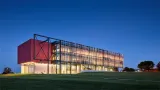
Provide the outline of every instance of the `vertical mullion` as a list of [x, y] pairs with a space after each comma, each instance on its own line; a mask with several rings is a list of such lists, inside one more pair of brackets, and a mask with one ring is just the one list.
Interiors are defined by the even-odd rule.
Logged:
[[71, 52], [72, 54], [72, 47], [71, 43], [69, 43], [70, 47], [70, 75], [71, 73], [71, 65], [72, 59], [71, 61], [72, 57], [71, 59], [72, 55]]
[[50, 44], [49, 40], [49, 36], [48, 39], [48, 67], [47, 71], [49, 75], [49, 62], [50, 64], [49, 59], [50, 55], [49, 57], [49, 53], [50, 47], [49, 49], [50, 45], [49, 42]]
[[59, 72], [61, 75], [61, 53], [62, 55], [61, 50], [62, 46], [61, 48], [61, 43], [62, 41], [60, 39], [60, 55], [59, 53], [60, 57], [60, 62], [59, 66], [60, 64]]
[[56, 50], [55, 49], [56, 53], [55, 51], [56, 57], [56, 62], [55, 60], [56, 66], [56, 75], [57, 73], [57, 62], [58, 62], [57, 58], [58, 56], [57, 52], [58, 46], [57, 48], [57, 43], [55, 44]]

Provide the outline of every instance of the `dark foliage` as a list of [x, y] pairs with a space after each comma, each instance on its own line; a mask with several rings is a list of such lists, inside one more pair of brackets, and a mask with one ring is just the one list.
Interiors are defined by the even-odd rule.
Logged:
[[149, 70], [148, 71], [153, 68], [155, 64], [154, 65], [153, 61], [142, 61], [144, 62], [140, 62], [138, 65], [138, 68], [143, 71], [145, 70]]
[[12, 68], [6, 67], [5, 67], [2, 74], [13, 74], [12, 70], [10, 69]]
[[157, 68], [160, 72], [160, 61], [157, 65]]
[[125, 67], [123, 70], [123, 72], [134, 72], [136, 70], [132, 68]]
[[117, 67], [116, 68], [115, 66], [114, 71], [118, 72], [119, 71]]

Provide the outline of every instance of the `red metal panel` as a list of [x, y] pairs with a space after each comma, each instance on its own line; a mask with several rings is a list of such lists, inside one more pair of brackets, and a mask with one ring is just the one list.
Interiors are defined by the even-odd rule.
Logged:
[[27, 41], [22, 44], [18, 46], [18, 64], [30, 61], [31, 59], [30, 54], [31, 56], [31, 40], [29, 40]]
[[[52, 47], [51, 49], [51, 44], [48, 44], [48, 42], [43, 42], [42, 44], [42, 41], [36, 40], [35, 43], [35, 48], [34, 47], [34, 39], [31, 39], [31, 52], [32, 50], [31, 55], [32, 61], [36, 61], [38, 60], [36, 59], [43, 60], [47, 60], [49, 56], [50, 57], [51, 57], [51, 53]], [[34, 52], [34, 48], [35, 50], [35, 54]], [[36, 60], [34, 60], [34, 56], [35, 58]], [[48, 48], [49, 46], [49, 50]], [[49, 51], [49, 55], [48, 53]]]
[[[40, 60], [44, 60], [45, 60], [46, 64], [47, 63], [48, 55], [49, 55], [51, 61], [52, 58], [51, 57], [52, 54], [51, 53], [52, 47], [51, 49], [51, 44], [48, 45], [48, 42], [43, 42], [42, 44], [42, 41], [36, 40], [35, 42], [35, 46], [36, 48], [34, 48], [34, 43], [34, 39], [31, 39], [27, 41], [19, 46], [18, 47], [18, 64], [24, 63], [27, 62], [32, 62], [30, 61], [34, 62], [38, 62]], [[34, 49], [35, 49], [35, 56], [34, 54]], [[36, 59], [36, 61], [35, 59], [34, 61], [34, 56]], [[48, 48], [49, 45], [49, 50]], [[48, 53], [49, 51], [49, 54]], [[37, 59], [40, 59], [38, 60]]]

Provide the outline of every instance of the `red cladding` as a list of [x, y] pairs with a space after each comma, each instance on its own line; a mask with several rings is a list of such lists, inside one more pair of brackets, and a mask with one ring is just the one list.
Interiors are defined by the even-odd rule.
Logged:
[[[51, 44], [47, 45], [49, 44], [46, 42], [44, 42], [36, 40], [34, 45], [34, 39], [31, 39], [27, 41], [19, 46], [18, 47], [18, 64], [24, 63], [27, 62], [32, 62], [30, 61], [35, 62], [40, 60], [44, 61], [42, 60], [47, 60], [49, 56], [50, 60], [51, 58], [51, 49], [52, 51], [51, 46]], [[34, 49], [35, 49], [35, 53], [34, 54]], [[48, 48], [49, 45], [49, 50]], [[34, 47], [35, 44], [35, 48]], [[48, 53], [49, 51], [49, 55]], [[34, 58], [35, 56], [35, 60]]]
[[31, 61], [31, 40], [28, 40], [28, 41], [24, 43], [19, 46], [18, 47], [18, 64], [26, 62]]

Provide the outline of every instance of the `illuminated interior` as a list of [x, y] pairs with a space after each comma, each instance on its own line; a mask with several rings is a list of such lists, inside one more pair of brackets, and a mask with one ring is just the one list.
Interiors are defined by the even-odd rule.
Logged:
[[105, 50], [100, 49], [82, 45], [69, 45], [62, 43], [56, 43], [52, 44], [52, 56], [50, 62], [49, 60], [49, 65], [48, 63], [40, 62], [35, 62], [37, 63], [32, 62], [22, 63], [21, 66], [21, 73], [27, 74], [25, 73], [43, 74], [76, 74], [81, 72], [82, 71], [87, 70], [106, 71], [114, 71], [114, 68], [122, 68], [123, 66], [123, 55], [119, 53], [112, 52]]
[[[47, 74], [47, 72], [48, 64], [40, 63], [35, 63], [29, 64], [31, 63], [24, 63], [26, 64], [21, 64], [21, 73], [24, 74]], [[75, 74], [79, 73], [84, 70], [89, 70], [87, 69], [86, 69], [84, 65], [80, 64], [82, 65], [76, 65], [78, 66], [74, 65], [71, 65], [71, 68], [70, 65], [66, 65], [62, 64], [61, 67], [61, 74]], [[58, 67], [56, 72], [56, 65], [52, 64], [49, 64], [49, 74], [60, 74], [60, 69], [59, 67], [61, 66], [57, 65], [57, 67]], [[113, 71], [113, 69], [111, 68], [103, 67], [99, 66], [98, 65], [96, 70], [99, 71], [103, 71], [101, 70], [106, 71]], [[93, 67], [94, 69], [94, 66], [90, 66], [91, 68]]]
[[[53, 51], [53, 52], [55, 55], [52, 60], [54, 61], [54, 60], [58, 62], [61, 62], [56, 64], [63, 66], [60, 68], [62, 69], [64, 68], [63, 65], [71, 65], [71, 67], [74, 67], [74, 64], [77, 68], [81, 67], [80, 71], [87, 69], [92, 70], [98, 70], [113, 71], [113, 69], [114, 67], [121, 68], [123, 67], [123, 55], [122, 55], [118, 53], [111, 52], [100, 49], [88, 47], [84, 46], [83, 48], [67, 46], [68, 45], [61, 45], [59, 44], [55, 45], [56, 50], [55, 48]], [[59, 71], [62, 73], [64, 72]], [[82, 68], [83, 66], [84, 68], [84, 69]], [[112, 69], [107, 69], [110, 68]], [[77, 72], [78, 74], [78, 71]]]

